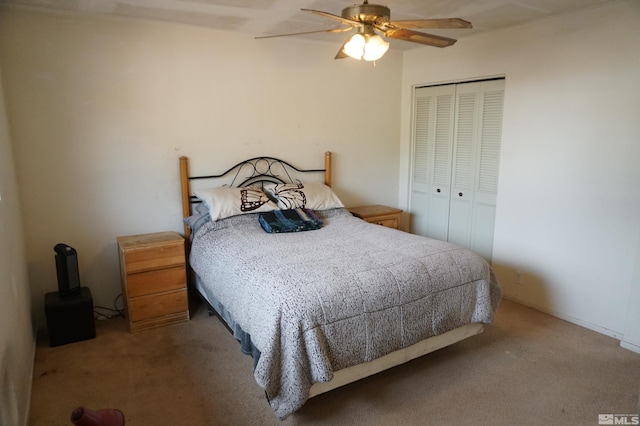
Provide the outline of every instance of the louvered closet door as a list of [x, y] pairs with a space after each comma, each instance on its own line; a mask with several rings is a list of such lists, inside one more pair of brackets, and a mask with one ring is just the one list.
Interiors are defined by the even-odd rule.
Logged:
[[455, 93], [455, 85], [433, 87], [416, 89], [414, 109], [414, 129], [411, 197], [412, 227], [412, 232], [438, 239], [447, 240], [450, 197], [452, 149], [451, 141], [453, 136]]
[[[487, 259], [491, 259], [494, 229], [503, 104], [504, 80], [489, 81], [416, 89], [414, 151], [411, 210], [413, 215], [424, 220], [425, 226], [420, 222], [412, 228], [412, 232], [452, 242], [476, 251]], [[418, 136], [426, 132], [419, 130], [419, 99], [446, 89], [453, 91], [453, 104], [445, 107], [442, 115], [451, 116], [451, 127], [446, 151], [444, 139], [438, 141], [436, 136], [427, 135], [425, 142]], [[417, 176], [424, 176], [429, 182], [426, 187], [432, 189], [428, 197], [414, 197], [418, 192]], [[426, 146], [426, 159], [416, 162], [420, 144]], [[436, 103], [435, 110], [429, 112], [437, 117], [439, 113]], [[439, 127], [436, 119], [431, 126]], [[436, 180], [437, 171], [443, 172]], [[434, 145], [433, 154], [428, 148]], [[445, 169], [450, 173], [444, 178]]]

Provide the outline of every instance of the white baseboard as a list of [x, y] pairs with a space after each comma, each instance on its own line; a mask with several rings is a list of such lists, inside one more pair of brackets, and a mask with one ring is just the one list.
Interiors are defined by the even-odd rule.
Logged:
[[529, 307], [558, 318], [580, 326], [610, 337], [620, 340], [624, 337], [624, 333], [606, 328], [577, 318], [563, 313], [531, 302], [512, 295], [503, 295], [504, 298]]
[[620, 343], [620, 346], [624, 348], [632, 351], [638, 353], [640, 353], [640, 346], [622, 340]]
[[640, 353], [640, 346], [637, 345], [624, 340], [624, 333], [622, 332], [612, 330], [584, 321], [569, 315], [564, 314], [558, 311], [544, 307], [512, 295], [503, 295], [504, 299], [510, 300], [523, 305], [564, 320], [577, 325], [591, 330], [610, 337], [620, 340], [620, 346], [625, 349], [638, 353]]

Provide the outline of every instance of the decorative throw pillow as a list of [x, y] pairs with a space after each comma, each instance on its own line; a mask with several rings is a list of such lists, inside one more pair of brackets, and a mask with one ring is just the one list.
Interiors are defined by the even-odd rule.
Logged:
[[258, 187], [235, 188], [231, 187], [218, 187], [212, 188], [194, 190], [194, 194], [203, 201], [208, 208], [212, 222], [228, 217], [241, 214], [262, 212], [275, 210], [279, 207]]
[[305, 183], [300, 182], [289, 184], [268, 184], [264, 186], [264, 190], [277, 204], [280, 209], [286, 209], [305, 208], [313, 210], [326, 210], [335, 208], [344, 207], [344, 205], [330, 187], [321, 183]]

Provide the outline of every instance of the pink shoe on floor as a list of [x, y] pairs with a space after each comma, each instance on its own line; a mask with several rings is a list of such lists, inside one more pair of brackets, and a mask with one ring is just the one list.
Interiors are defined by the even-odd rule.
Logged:
[[115, 409], [103, 409], [95, 411], [82, 407], [78, 407], [71, 413], [71, 421], [74, 425], [81, 426], [123, 426], [125, 423], [125, 417], [122, 411]]

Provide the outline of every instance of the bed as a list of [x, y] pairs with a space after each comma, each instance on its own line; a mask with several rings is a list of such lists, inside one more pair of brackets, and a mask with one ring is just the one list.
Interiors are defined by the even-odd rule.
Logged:
[[190, 176], [188, 158], [180, 157], [183, 212], [193, 287], [225, 323], [239, 342], [242, 351], [254, 357], [254, 376], [276, 416], [282, 420], [296, 411], [310, 398], [483, 332], [483, 324], [490, 324], [501, 298], [501, 289], [489, 264], [473, 252], [448, 243], [368, 223], [351, 215], [331, 188], [331, 153], [326, 152], [323, 169], [299, 169], [282, 160], [270, 157], [258, 157], [238, 163], [222, 174]]

